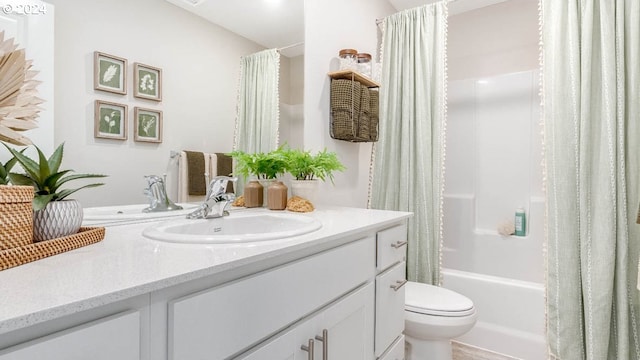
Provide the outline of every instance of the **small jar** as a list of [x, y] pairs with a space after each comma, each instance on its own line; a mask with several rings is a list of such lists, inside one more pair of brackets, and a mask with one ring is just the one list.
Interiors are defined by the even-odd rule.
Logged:
[[286, 209], [287, 203], [287, 196], [288, 190], [287, 186], [280, 181], [274, 181], [268, 188], [268, 194], [267, 198], [268, 208], [271, 210], [282, 210]]
[[357, 50], [353, 49], [343, 49], [339, 51], [340, 63], [340, 70], [352, 70], [357, 71]]
[[370, 54], [366, 53], [359, 53], [356, 55], [357, 61], [357, 71], [363, 75], [367, 77], [371, 78], [372, 74], [372, 67], [371, 60], [372, 58]]
[[258, 207], [263, 207], [263, 187], [257, 180], [252, 180], [245, 186], [244, 191], [245, 207], [249, 208]]

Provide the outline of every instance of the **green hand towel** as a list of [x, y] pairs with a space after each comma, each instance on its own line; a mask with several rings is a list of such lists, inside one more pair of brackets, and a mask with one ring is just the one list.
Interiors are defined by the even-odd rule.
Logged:
[[205, 161], [204, 154], [200, 152], [185, 151], [187, 159], [188, 187], [188, 191], [189, 195], [206, 195], [206, 185], [207, 187], [205, 176]]
[[[216, 171], [218, 176], [231, 176], [233, 171], [232, 166], [232, 158], [224, 153], [216, 153], [217, 159], [217, 167]], [[226, 190], [227, 193], [234, 193], [233, 182], [228, 182]]]

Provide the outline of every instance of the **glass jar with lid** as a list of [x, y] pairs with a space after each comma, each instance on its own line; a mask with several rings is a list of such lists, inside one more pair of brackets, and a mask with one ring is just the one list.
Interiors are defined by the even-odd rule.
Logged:
[[368, 77], [371, 78], [372, 74], [372, 67], [371, 60], [372, 58], [370, 54], [366, 53], [358, 53], [357, 55], [356, 53], [357, 63], [357, 71], [363, 75]]
[[343, 49], [339, 51], [340, 63], [340, 70], [352, 70], [357, 71], [357, 63], [358, 65], [356, 54], [357, 56], [357, 50], [353, 49]]

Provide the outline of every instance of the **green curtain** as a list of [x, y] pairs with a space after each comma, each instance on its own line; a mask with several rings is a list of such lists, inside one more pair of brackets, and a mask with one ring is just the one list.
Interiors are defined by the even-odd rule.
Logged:
[[409, 280], [435, 284], [440, 284], [441, 227], [444, 148], [444, 133], [446, 114], [446, 57], [447, 5], [445, 1], [400, 12], [385, 18], [383, 22], [382, 58], [382, 74], [380, 92], [380, 138], [373, 149], [373, 167], [370, 194], [370, 208], [414, 212], [408, 224], [407, 276]]
[[543, 64], [544, 129], [547, 209], [547, 333], [551, 359], [640, 359], [640, 309], [636, 287], [640, 242], [640, 226], [635, 223], [640, 191], [640, 0], [541, 0]]
[[[239, 89], [237, 107], [237, 113], [234, 146], [234, 150], [241, 150], [247, 152], [268, 152], [277, 148], [279, 140], [279, 85], [280, 53], [275, 49], [270, 49], [246, 56], [241, 57]], [[238, 194], [242, 194], [243, 182], [239, 181], [236, 190]]]

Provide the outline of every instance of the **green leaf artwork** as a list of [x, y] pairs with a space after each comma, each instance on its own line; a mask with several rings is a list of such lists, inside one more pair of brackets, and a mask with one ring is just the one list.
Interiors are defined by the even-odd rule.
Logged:
[[140, 69], [138, 75], [139, 82], [138, 83], [138, 91], [139, 93], [151, 96], [157, 96], [157, 80], [158, 74], [154, 72]]
[[158, 137], [157, 132], [157, 120], [158, 120], [156, 115], [146, 114], [139, 115], [138, 128], [138, 134], [143, 137], [156, 138]]
[[121, 64], [105, 59], [99, 59], [99, 83], [104, 86], [118, 89], [122, 88], [121, 81]]
[[101, 107], [100, 112], [99, 130], [101, 133], [112, 134], [121, 134], [121, 110], [108, 107]]

